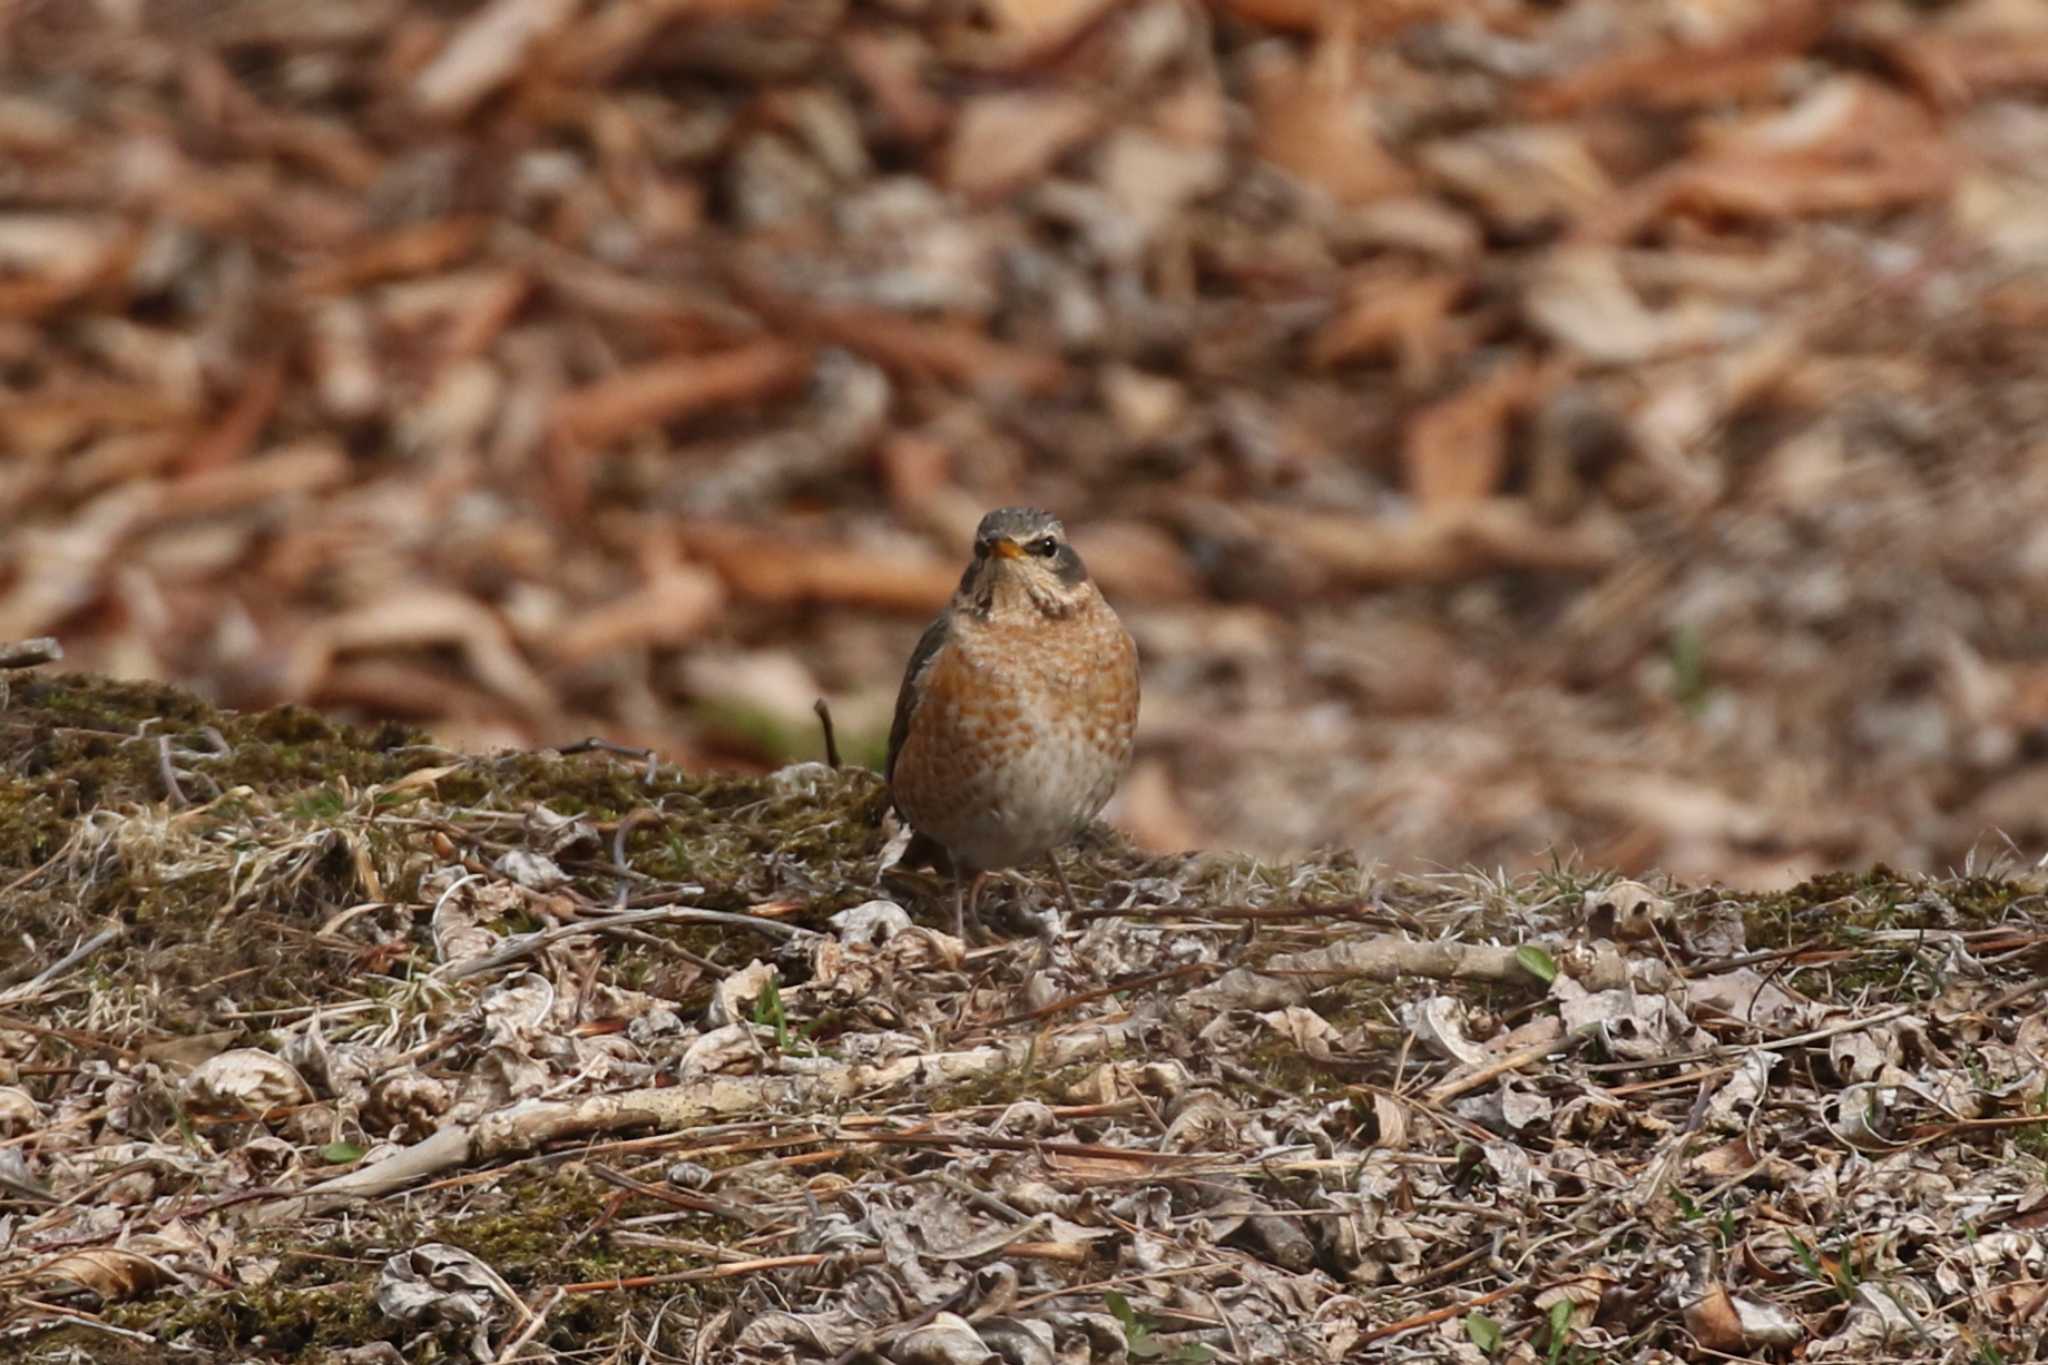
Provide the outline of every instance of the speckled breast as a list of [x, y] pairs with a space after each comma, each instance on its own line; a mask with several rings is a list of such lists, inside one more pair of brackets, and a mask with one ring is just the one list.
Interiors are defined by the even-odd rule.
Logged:
[[1018, 625], [963, 619], [929, 670], [895, 769], [896, 801], [913, 827], [941, 844], [966, 868], [989, 870], [1029, 861], [1072, 839], [1106, 804], [1130, 764], [1139, 697], [1136, 649], [1111, 610], [1099, 604], [1068, 619]]

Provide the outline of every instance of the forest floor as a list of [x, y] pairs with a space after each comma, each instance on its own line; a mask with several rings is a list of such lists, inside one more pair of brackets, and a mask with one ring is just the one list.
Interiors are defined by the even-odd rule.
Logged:
[[300, 709], [232, 715], [155, 685], [15, 674], [0, 709], [0, 886], [11, 952], [0, 970], [0, 1358], [47, 1362], [749, 1361], [1886, 1360], [2004, 1362], [2040, 1359], [2048, 1189], [2047, 885], [2038, 874], [1923, 880], [1880, 868], [1759, 895], [1627, 881], [1567, 865], [1516, 878], [1393, 875], [1343, 856], [1299, 863], [1143, 852], [1102, 825], [1069, 857], [1076, 911], [1038, 874], [988, 895], [989, 943], [953, 939], [947, 885], [888, 865], [901, 842], [872, 771], [805, 763], [760, 776], [701, 776], [607, 752], [458, 754], [400, 726], [355, 732]]
[[[0, 670], [0, 1356], [46, 1360], [1182, 1360], [2041, 1360], [2048, 1214], [2048, 922], [2048, 6], [2017, 0], [95, 0], [0, 5], [0, 639], [57, 636], [77, 674]], [[989, 944], [952, 940], [944, 880], [897, 869], [875, 764], [910, 644], [955, 583], [977, 517], [1012, 501], [1056, 509], [1142, 649], [1145, 689], [1136, 769], [1072, 864], [1078, 913], [1029, 872], [993, 890]], [[849, 762], [828, 767], [811, 704], [825, 697]]]
[[2048, 851], [2048, 8], [2030, 1], [1217, 0], [501, 2], [151, 2], [7, 6], [0, 283], [0, 640], [59, 634], [79, 668], [184, 683], [217, 702], [416, 722], [466, 751], [608, 736], [698, 768], [760, 771], [819, 753], [810, 703], [829, 696], [851, 753], [878, 750], [909, 647], [956, 579], [980, 512], [1022, 500], [1059, 510], [1144, 652], [1140, 763], [1109, 817], [1145, 849], [1235, 848], [1279, 857], [1338, 846], [1407, 870], [1543, 868], [1557, 850], [1606, 868], [1768, 888], [1871, 861], [1942, 874], [1977, 852]]

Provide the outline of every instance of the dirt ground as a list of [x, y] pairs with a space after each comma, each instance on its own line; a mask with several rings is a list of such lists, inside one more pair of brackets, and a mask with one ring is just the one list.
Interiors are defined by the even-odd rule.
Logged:
[[1307, 0], [801, 3], [170, 3], [9, 6], [0, 235], [0, 639], [59, 634], [81, 667], [190, 683], [215, 700], [419, 722], [466, 748], [608, 736], [702, 767], [762, 768], [819, 751], [810, 702], [829, 697], [852, 752], [875, 755], [909, 643], [950, 586], [979, 512], [1023, 500], [1061, 511], [1145, 653], [1140, 767], [1110, 814], [1147, 848], [1350, 849], [1398, 868], [1543, 866], [1552, 856], [1763, 886], [1870, 860], [1939, 871], [1988, 850], [2048, 848], [2048, 530], [2048, 272], [2048, 11], [2025, 0], [1940, 4], [1743, 0], [1313, 4]]

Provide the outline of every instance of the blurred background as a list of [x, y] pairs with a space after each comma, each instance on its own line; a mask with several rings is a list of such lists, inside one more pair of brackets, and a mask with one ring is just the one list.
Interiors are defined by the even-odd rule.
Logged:
[[849, 754], [878, 763], [904, 658], [956, 579], [980, 512], [1021, 500], [1057, 510], [1142, 647], [1147, 685], [1137, 768], [1109, 814], [1144, 845], [1288, 851], [1335, 843], [1404, 869], [1586, 862], [1767, 888], [1834, 865], [1936, 870], [2048, 844], [2048, 15], [2040, 0], [872, 0], [12, 0], [0, 28], [0, 639], [58, 634], [76, 667], [181, 682], [236, 708], [287, 702], [418, 723], [462, 747], [559, 743], [596, 733], [698, 766], [760, 767], [821, 753], [812, 699], [829, 697]]

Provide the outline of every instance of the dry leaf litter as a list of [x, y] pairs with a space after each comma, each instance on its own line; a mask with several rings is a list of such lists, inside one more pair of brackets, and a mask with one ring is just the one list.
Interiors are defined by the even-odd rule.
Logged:
[[422, 723], [463, 749], [606, 736], [686, 763], [757, 769], [818, 755], [809, 704], [830, 697], [852, 754], [876, 756], [910, 642], [953, 583], [977, 514], [1012, 500], [1058, 507], [1142, 646], [1149, 684], [1138, 773], [1110, 817], [1148, 849], [1349, 847], [1406, 867], [1540, 867], [1553, 846], [1620, 870], [1779, 887], [1841, 864], [1944, 872], [1977, 846], [2048, 847], [2043, 431], [2048, 303], [2048, 10], [2030, 0], [1932, 4], [1814, 0], [1383, 0], [1071, 0], [354, 2], [31, 0], [0, 13], [0, 155], [8, 169], [0, 241], [0, 640], [59, 633], [84, 668], [191, 683], [229, 706], [286, 702]]
[[[2022, 0], [1923, 5], [1792, 0], [997, 3], [43, 3], [0, 12], [0, 643], [55, 633], [79, 667], [193, 682], [239, 715], [172, 693], [0, 673], [0, 1344], [46, 1360], [1790, 1359], [2009, 1361], [2040, 1358], [2044, 1199], [2039, 877], [1967, 861], [1989, 831], [2043, 845], [2043, 495], [2048, 11]], [[1026, 498], [1059, 507], [1146, 652], [1141, 767], [1077, 864], [1078, 922], [1026, 878], [999, 894], [1015, 937], [975, 952], [928, 928], [946, 888], [895, 870], [873, 778], [816, 766], [811, 699], [829, 694], [852, 755], [874, 757], [902, 660], [985, 505]], [[712, 779], [607, 753], [467, 755], [593, 733], [759, 774]], [[1180, 854], [1199, 846], [1358, 848], [1405, 868]], [[1649, 871], [1778, 887], [1770, 896], [1691, 889]], [[351, 734], [279, 700], [396, 723]]]
[[1584, 873], [1400, 876], [1340, 856], [1283, 865], [1230, 854], [1152, 855], [1099, 824], [1069, 861], [1082, 909], [1069, 914], [1047, 876], [1007, 876], [984, 903], [1008, 935], [975, 950], [950, 936], [946, 884], [895, 862], [905, 842], [871, 770], [803, 762], [763, 776], [705, 777], [603, 751], [459, 755], [404, 727], [353, 732], [303, 710], [229, 714], [156, 686], [16, 673], [0, 721], [9, 839], [0, 859], [15, 964], [0, 972], [0, 1355], [29, 1360], [1231, 1361], [1708, 1359], [1989, 1362], [2040, 1359], [2048, 1133], [2044, 877], [2007, 868], [1944, 880], [1838, 873], [1765, 897]]

